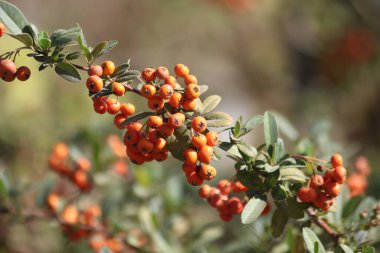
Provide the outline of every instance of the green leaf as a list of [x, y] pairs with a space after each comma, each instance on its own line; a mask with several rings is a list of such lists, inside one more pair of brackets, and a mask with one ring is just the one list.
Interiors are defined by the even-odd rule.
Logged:
[[284, 155], [285, 153], [285, 148], [283, 140], [280, 138], [279, 137], [277, 141], [274, 145], [274, 148], [273, 159], [276, 163], [279, 162]]
[[83, 33], [83, 30], [81, 34], [78, 38], [78, 43], [88, 63], [92, 61], [93, 57], [89, 48], [87, 44], [86, 40]]
[[143, 112], [136, 114], [128, 118], [120, 124], [121, 126], [125, 126], [131, 123], [142, 119], [155, 114], [154, 112]]
[[309, 205], [305, 205], [305, 203], [296, 202], [298, 201], [294, 198], [288, 198], [287, 201], [285, 210], [287, 214], [290, 218], [299, 219], [303, 218], [304, 216], [304, 209]]
[[7, 27], [8, 31], [12, 34], [20, 34], [25, 26], [29, 24], [27, 20], [21, 11], [14, 5], [6, 1], [0, 1], [0, 19], [3, 24]]
[[271, 166], [270, 164], [266, 163], [264, 166], [264, 170], [268, 173], [273, 173], [273, 172], [278, 170], [280, 167], [279, 165]]
[[264, 130], [265, 140], [267, 148], [269, 148], [269, 146], [274, 144], [277, 142], [278, 138], [278, 129], [276, 121], [273, 115], [269, 112], [265, 112], [263, 121], [264, 123]]
[[10, 36], [18, 40], [24, 44], [25, 45], [29, 47], [31, 47], [33, 44], [33, 40], [31, 36], [29, 34], [25, 33], [20, 33], [22, 34], [13, 35], [15, 34], [10, 34]]
[[243, 124], [241, 128], [240, 134], [237, 136], [235, 137], [240, 137], [248, 133], [256, 127], [262, 124], [263, 122], [263, 116], [261, 115], [256, 115], [252, 117], [249, 120]]
[[373, 247], [368, 245], [365, 245], [361, 247], [362, 249], [361, 253], [376, 253], [375, 247], [374, 249]]
[[41, 31], [38, 35], [38, 43], [41, 47], [41, 48], [46, 50], [46, 49], [50, 48], [51, 44], [51, 41], [47, 33], [43, 31]]
[[79, 72], [78, 71], [72, 64], [64, 62], [61, 62], [55, 65], [55, 72], [59, 75], [66, 80], [70, 82], [77, 82], [81, 80], [81, 77]]
[[99, 57], [103, 55], [111, 50], [116, 46], [118, 42], [116, 40], [113, 40], [109, 41], [105, 41], [100, 43], [93, 49], [91, 53], [94, 59]]
[[222, 142], [219, 144], [219, 148], [220, 148], [230, 154], [237, 157], [241, 157], [241, 155], [238, 148], [237, 149], [237, 145], [227, 142]]
[[191, 147], [191, 134], [190, 132], [184, 124], [180, 127], [175, 129], [174, 134], [171, 136], [167, 138], [167, 144], [166, 148], [169, 150], [174, 157], [182, 161], [184, 159], [183, 154], [186, 149]]
[[334, 253], [354, 253], [354, 251], [346, 245], [344, 244], [339, 244], [339, 245], [334, 251]]
[[343, 208], [342, 219], [346, 219], [347, 218], [354, 213], [362, 201], [363, 201], [364, 197], [362, 196], [357, 196], [353, 197], [345, 204]]
[[250, 199], [244, 208], [241, 215], [241, 222], [244, 224], [249, 224], [254, 222], [260, 215], [265, 208], [266, 206], [266, 201], [263, 200], [259, 198], [254, 198], [254, 197]]
[[26, 25], [22, 30], [23, 33], [25, 33], [29, 34], [37, 45], [38, 45], [38, 38], [39, 32], [36, 26], [35, 25], [30, 23], [31, 24]]
[[129, 70], [130, 65], [129, 63], [125, 63], [123, 64], [122, 64], [116, 68], [114, 72], [111, 76], [112, 77], [120, 76], [121, 75], [125, 74], [129, 75], [136, 74], [134, 73], [127, 73], [128, 69]]
[[80, 51], [78, 52], [74, 52], [67, 55], [65, 59], [69, 61], [77, 59], [82, 55], [82, 52]]
[[271, 224], [271, 228], [273, 237], [277, 238], [282, 235], [288, 221], [288, 217], [285, 210], [281, 209], [276, 209], [272, 217]]
[[207, 120], [207, 126], [210, 127], [225, 127], [231, 125], [233, 122], [233, 120], [231, 116], [223, 112], [210, 112], [205, 115], [205, 119]]
[[206, 85], [198, 85], [198, 87], [200, 90], [200, 94], [201, 94], [205, 93], [208, 89], [208, 86]]
[[271, 192], [273, 199], [280, 201], [282, 201], [284, 200], [288, 197], [287, 192], [281, 184], [278, 184], [273, 187]]
[[291, 124], [289, 120], [288, 120], [282, 115], [278, 113], [274, 112], [272, 113], [275, 118], [279, 129], [282, 133], [286, 135], [286, 137], [293, 141], [295, 141], [299, 138], [299, 134], [296, 128]]
[[310, 253], [314, 253], [315, 245], [316, 242], [318, 246], [318, 250], [317, 253], [324, 253], [326, 252], [324, 247], [323, 245], [316, 234], [309, 228], [308, 227], [304, 227], [302, 231], [303, 236], [304, 240], [304, 245], [305, 243], [306, 248]]
[[51, 36], [51, 45], [52, 47], [63, 46], [68, 44], [72, 42], [77, 42], [78, 38], [80, 37], [82, 32], [81, 28], [77, 27], [76, 27], [65, 30], [61, 29], [54, 32]]
[[246, 158], [250, 158], [247, 160], [252, 160], [257, 155], [257, 151], [255, 147], [244, 142], [241, 142], [237, 144], [237, 147], [239, 151], [242, 155], [248, 157]]
[[300, 170], [296, 168], [280, 168], [280, 180], [287, 181], [305, 183], [307, 180], [307, 178], [304, 173]]
[[206, 114], [210, 112], [215, 109], [220, 102], [221, 101], [221, 97], [217, 95], [212, 95], [208, 97], [203, 101], [203, 109], [202, 113]]
[[3, 170], [1, 171], [0, 172], [0, 197], [4, 197], [8, 195], [10, 187], [8, 178]]
[[239, 136], [241, 129], [242, 121], [242, 117], [240, 116], [236, 122], [234, 127], [233, 130], [233, 135], [237, 138]]

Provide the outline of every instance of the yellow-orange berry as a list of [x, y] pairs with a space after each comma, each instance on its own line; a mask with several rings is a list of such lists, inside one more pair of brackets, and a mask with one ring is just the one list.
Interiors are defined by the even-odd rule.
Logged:
[[115, 94], [117, 96], [123, 96], [125, 92], [125, 89], [124, 85], [118, 82], [113, 82], [112, 85], [112, 90]]
[[175, 74], [180, 77], [187, 77], [185, 76], [189, 75], [189, 71], [190, 72], [188, 67], [183, 64], [176, 64], [174, 68]]
[[196, 105], [196, 100], [189, 99], [185, 98], [187, 99], [183, 99], [182, 104], [183, 109], [187, 111], [190, 111], [195, 109], [197, 104]]
[[77, 223], [78, 221], [79, 216], [79, 212], [76, 207], [72, 205], [69, 205], [65, 207], [61, 215], [61, 220], [66, 223], [72, 225]]
[[170, 105], [175, 108], [179, 108], [181, 104], [182, 100], [182, 94], [178, 93], [179, 92], [174, 92], [172, 96], [170, 97], [169, 102]]
[[200, 116], [196, 116], [198, 117], [193, 118], [192, 122], [192, 126], [193, 130], [200, 133], [204, 132], [207, 128], [207, 124], [206, 120], [202, 117]]
[[110, 114], [117, 114], [119, 112], [120, 108], [120, 104], [117, 100], [113, 99], [108, 99], [106, 103], [107, 103], [107, 112]]
[[165, 78], [165, 84], [168, 84], [173, 87], [173, 89], [177, 87], [178, 83], [175, 77], [173, 76], [167, 76], [169, 77]]
[[233, 183], [233, 191], [236, 193], [244, 192], [248, 190], [249, 189], [240, 182], [241, 181], [237, 181]]
[[94, 76], [99, 76], [99, 77], [103, 74], [103, 70], [101, 66], [99, 65], [93, 65], [89, 67], [88, 71], [88, 75], [91, 76], [96, 75]]
[[332, 176], [333, 180], [340, 184], [343, 184], [345, 182], [346, 178], [346, 176], [347, 172], [345, 168], [341, 166], [338, 166], [332, 169]]
[[337, 183], [332, 181], [329, 181], [325, 183], [324, 187], [325, 191], [329, 196], [333, 197], [333, 198], [338, 196], [340, 192], [340, 184]]
[[217, 133], [212, 131], [210, 131], [206, 134], [207, 144], [207, 145], [213, 147], [219, 144], [219, 137]]
[[150, 84], [146, 84], [142, 86], [141, 91], [141, 95], [148, 99], [154, 96], [156, 92], [156, 88], [152, 85]]
[[198, 85], [193, 83], [190, 84], [189, 83], [185, 89], [185, 94], [188, 99], [195, 99], [199, 97], [200, 95], [200, 89]]
[[212, 187], [210, 186], [205, 184], [205, 185], [202, 186], [199, 190], [199, 196], [203, 199], [207, 198], [209, 195], [212, 189]]
[[184, 162], [189, 165], [194, 164], [196, 164], [198, 157], [198, 156], [197, 152], [193, 149], [186, 149], [184, 152]]
[[156, 70], [152, 68], [146, 68], [142, 71], [141, 76], [146, 82], [151, 82], [155, 80], [156, 78]]
[[153, 143], [151, 143], [148, 139], [144, 138], [142, 139], [138, 142], [138, 146], [137, 146], [140, 152], [143, 153], [149, 153], [153, 150], [154, 146]]
[[165, 67], [161, 66], [156, 69], [156, 74], [157, 78], [162, 79], [160, 80], [164, 80], [169, 77], [169, 70]]
[[211, 162], [213, 154], [213, 148], [207, 145], [198, 150], [198, 160], [203, 163], [208, 164]]
[[115, 70], [115, 66], [113, 62], [111, 61], [105, 61], [105, 62], [101, 64], [101, 65], [103, 72], [104, 75], [111, 75], [113, 74]]
[[194, 186], [198, 186], [202, 184], [203, 182], [203, 180], [198, 173], [194, 171], [195, 172], [192, 172], [188, 174], [186, 174], [186, 176], [188, 183]]
[[174, 128], [178, 128], [182, 126], [184, 123], [185, 119], [185, 115], [181, 113], [174, 113], [176, 114], [172, 114], [169, 118], [168, 122], [170, 126]]
[[127, 116], [121, 113], [119, 114], [117, 114], [114, 118], [114, 125], [119, 129], [123, 129], [127, 128], [126, 124], [125, 126], [121, 126], [121, 122], [122, 124], [127, 118]]
[[184, 80], [187, 85], [191, 84], [194, 83], [192, 84], [197, 84], [198, 82], [197, 78], [195, 77], [197, 76], [191, 75], [187, 75]]
[[332, 154], [330, 161], [333, 167], [343, 166], [343, 159], [341, 155], [339, 154], [334, 154], [333, 156]]
[[317, 197], [317, 193], [315, 189], [307, 187], [302, 187], [298, 190], [297, 194], [297, 198], [298, 197], [300, 201], [308, 203], [313, 202]]
[[154, 152], [158, 152], [162, 151], [165, 147], [166, 146], [166, 142], [165, 139], [161, 138], [159, 138], [154, 142], [154, 146], [153, 150]]
[[121, 113], [125, 115], [126, 116], [130, 116], [134, 114], [135, 112], [135, 106], [133, 104], [129, 103], [123, 103], [122, 105], [121, 103], [120, 109]]
[[94, 76], [96, 75], [89, 77], [86, 82], [86, 85], [88, 89], [91, 93], [97, 93], [101, 91], [103, 87], [103, 80], [98, 76]]
[[174, 131], [174, 128], [167, 123], [162, 123], [164, 124], [160, 125], [158, 129], [161, 136], [166, 137], [173, 135]]
[[153, 97], [149, 98], [148, 103], [148, 107], [153, 110], [156, 111], [157, 111], [163, 108], [164, 106], [164, 100], [158, 95], [154, 95]]
[[160, 95], [162, 99], [170, 99], [170, 98], [173, 94], [174, 90], [173, 87], [168, 84], [165, 84], [161, 86], [159, 91], [159, 95]]
[[199, 175], [200, 175], [202, 179], [206, 180], [210, 180], [214, 178], [216, 176], [217, 172], [215, 168], [209, 165], [202, 165], [199, 171]]
[[148, 127], [153, 128], [157, 128], [163, 124], [163, 121], [161, 117], [159, 116], [153, 115], [148, 118], [147, 123]]
[[206, 137], [202, 134], [197, 133], [192, 136], [192, 145], [197, 148], [199, 149], [206, 145], [207, 141]]

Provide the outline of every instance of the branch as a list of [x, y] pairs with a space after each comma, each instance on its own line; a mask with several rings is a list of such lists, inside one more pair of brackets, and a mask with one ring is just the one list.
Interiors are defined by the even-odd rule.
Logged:
[[310, 208], [306, 210], [306, 211], [310, 218], [312, 222], [313, 222], [323, 230], [330, 236], [336, 246], [339, 242], [339, 234], [334, 231], [323, 219], [317, 216], [315, 211], [312, 209]]

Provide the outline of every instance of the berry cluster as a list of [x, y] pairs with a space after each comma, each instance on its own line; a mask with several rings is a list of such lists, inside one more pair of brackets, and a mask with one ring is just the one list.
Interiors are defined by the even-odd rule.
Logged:
[[0, 57], [0, 75], [1, 79], [7, 82], [11, 82], [15, 80], [16, 78], [21, 81], [25, 81], [29, 79], [31, 72], [29, 68], [25, 66], [20, 66], [22, 67], [17, 68], [15, 62], [10, 59], [1, 59]]
[[53, 149], [49, 157], [49, 165], [52, 170], [60, 174], [61, 176], [66, 177], [82, 191], [87, 192], [91, 190], [92, 186], [92, 180], [89, 172], [91, 168], [91, 164], [89, 160], [83, 157], [75, 158], [70, 155], [69, 149], [66, 144], [62, 143], [58, 143]]
[[[232, 183], [227, 180], [223, 179], [218, 182], [217, 187], [212, 187], [206, 184], [201, 187], [199, 191], [199, 196], [207, 201], [212, 207], [217, 209], [219, 213], [221, 220], [228, 222], [232, 220], [234, 215], [239, 214], [243, 211], [246, 201], [241, 199], [236, 196], [230, 196], [231, 192], [238, 193], [244, 192], [248, 190], [248, 189], [238, 181], [232, 182]], [[270, 205], [268, 202], [267, 205], [261, 214], [261, 215], [265, 215], [269, 213], [270, 209]]]
[[350, 196], [355, 196], [360, 195], [364, 193], [368, 185], [368, 179], [367, 179], [371, 172], [371, 168], [370, 166], [367, 158], [363, 156], [361, 156], [356, 159], [355, 163], [354, 172], [350, 174], [347, 178], [347, 179], [346, 183], [350, 191]]
[[312, 175], [309, 182], [309, 187], [301, 187], [297, 194], [298, 199], [302, 202], [311, 203], [316, 207], [323, 211], [327, 211], [333, 204], [333, 198], [337, 197], [341, 190], [341, 186], [346, 180], [346, 170], [343, 166], [343, 160], [342, 156], [338, 154], [334, 154], [330, 160], [332, 167], [323, 174], [324, 175], [316, 174]]

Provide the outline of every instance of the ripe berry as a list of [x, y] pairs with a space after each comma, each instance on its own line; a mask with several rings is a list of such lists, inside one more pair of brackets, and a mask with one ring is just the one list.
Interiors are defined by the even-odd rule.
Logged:
[[161, 117], [159, 116], [157, 116], [153, 115], [148, 118], [147, 123], [148, 127], [156, 129], [163, 124], [163, 121]]
[[78, 222], [79, 214], [79, 213], [76, 207], [72, 205], [67, 205], [63, 211], [61, 215], [61, 220], [66, 223], [69, 224], [73, 225], [77, 223]]
[[123, 86], [124, 85], [118, 82], [113, 82], [112, 85], [112, 90], [116, 96], [123, 96], [125, 92], [125, 87]]
[[205, 138], [206, 136], [207, 141], [207, 145], [213, 147], [219, 144], [219, 137], [217, 133], [212, 131], [210, 131], [206, 134]]
[[175, 91], [171, 97], [170, 96], [169, 103], [170, 105], [175, 108], [179, 108], [181, 104], [182, 100], [182, 94], [176, 92]]
[[153, 151], [157, 153], [158, 152], [162, 151], [165, 147], [166, 146], [166, 142], [165, 139], [161, 138], [159, 138], [154, 142], [154, 146]]
[[138, 131], [137, 131], [133, 129], [128, 129], [123, 138], [123, 141], [125, 145], [136, 143], [139, 141], [139, 136]]
[[339, 154], [334, 154], [333, 156], [332, 154], [330, 161], [332, 165], [334, 168], [339, 166], [343, 166], [343, 159], [341, 155]]
[[165, 84], [169, 84], [172, 88], [173, 86], [173, 89], [177, 87], [178, 84], [176, 78], [173, 76], [168, 76], [165, 80]]
[[340, 186], [339, 184], [335, 182], [329, 181], [330, 182], [326, 182], [324, 186], [326, 192], [329, 196], [333, 197], [333, 198], [338, 196], [340, 192]]
[[197, 76], [191, 75], [187, 75], [184, 80], [187, 85], [192, 84], [190, 83], [197, 84], [198, 82], [198, 81], [196, 77]]
[[148, 138], [151, 142], [155, 142], [160, 138], [158, 129], [150, 129], [148, 132]]
[[198, 150], [198, 160], [203, 163], [208, 164], [209, 164], [212, 158], [213, 154], [213, 148], [207, 145]]
[[126, 116], [130, 116], [134, 114], [135, 112], [135, 106], [133, 104], [129, 103], [123, 103], [122, 105], [121, 103], [120, 109], [121, 113], [122, 113]]
[[113, 62], [111, 61], [105, 61], [105, 62], [101, 64], [101, 65], [103, 72], [104, 75], [111, 75], [113, 74], [115, 70], [115, 66]]
[[233, 197], [229, 199], [228, 200], [226, 203], [227, 210], [231, 213], [238, 214], [240, 214], [242, 211], [244, 207], [240, 199], [236, 197]]
[[183, 109], [187, 111], [190, 111], [195, 109], [197, 104], [196, 105], [196, 101], [191, 99], [186, 99], [188, 98], [184, 99], [183, 98], [182, 105]]
[[224, 179], [218, 182], [217, 188], [220, 190], [223, 195], [228, 195], [230, 193], [231, 189], [231, 184], [228, 180]]
[[341, 166], [339, 166], [332, 169], [332, 176], [333, 180], [340, 184], [343, 184], [345, 182], [346, 178], [346, 173], [347, 173], [345, 168]]
[[104, 114], [107, 110], [107, 106], [106, 102], [101, 100], [98, 100], [93, 102], [93, 106], [96, 113], [100, 114]]
[[156, 111], [157, 111], [163, 108], [164, 106], [164, 100], [158, 95], [154, 95], [153, 97], [149, 98], [148, 103], [148, 107], [153, 110]]
[[156, 78], [156, 70], [152, 68], [146, 68], [142, 71], [141, 76], [146, 82], [151, 82], [155, 80]]
[[202, 117], [200, 116], [196, 116], [198, 117], [193, 118], [192, 122], [192, 126], [193, 130], [200, 133], [204, 132], [207, 128], [207, 124], [206, 120]]
[[193, 164], [188, 164], [184, 163], [182, 166], [182, 171], [187, 174], [189, 174], [191, 172], [195, 171], [197, 167], [195, 163]]
[[91, 162], [86, 158], [83, 157], [79, 159], [76, 162], [76, 166], [75, 166], [77, 170], [81, 170], [87, 172], [91, 169]]
[[211, 191], [209, 196], [208, 198], [208, 202], [211, 206], [215, 208], [219, 208], [223, 206], [225, 198], [218, 192]]
[[190, 72], [188, 67], [182, 64], [176, 64], [174, 68], [175, 74], [180, 77], [187, 77], [185, 76], [189, 75], [189, 71]]
[[188, 174], [186, 174], [186, 176], [188, 183], [194, 186], [198, 186], [202, 184], [203, 182], [203, 180], [198, 173], [194, 171], [195, 172], [192, 172]]
[[161, 136], [163, 137], [167, 137], [173, 135], [174, 131], [174, 128], [167, 123], [162, 123], [164, 124], [160, 125], [158, 129]]
[[157, 78], [162, 79], [160, 80], [164, 80], [169, 77], [169, 70], [165, 67], [161, 66], [156, 69], [156, 74]]
[[324, 182], [324, 180], [322, 176], [320, 175], [313, 175], [310, 180], [310, 184], [309, 186], [314, 189], [317, 189], [323, 186]]
[[216, 176], [217, 172], [215, 168], [209, 165], [202, 165], [200, 170], [199, 171], [199, 175], [200, 175], [202, 179], [207, 180], [211, 180]]
[[60, 203], [60, 197], [55, 193], [50, 193], [48, 196], [46, 201], [48, 206], [51, 211], [56, 212], [58, 211]]
[[193, 83], [188, 85], [187, 86], [185, 89], [185, 94], [188, 99], [195, 99], [199, 97], [200, 95], [200, 90], [198, 85]]
[[261, 214], [259, 215], [264, 216], [266, 215], [270, 212], [271, 206], [269, 202], [267, 202], [265, 207]]
[[117, 114], [120, 110], [120, 104], [117, 100], [113, 99], [108, 99], [106, 103], [107, 103], [107, 112], [110, 114]]
[[244, 192], [248, 190], [249, 189], [240, 182], [241, 181], [237, 181], [233, 183], [233, 191], [236, 193]]
[[126, 124], [125, 126], [121, 126], [121, 123], [125, 121], [127, 119], [127, 115], [126, 117], [125, 115], [121, 113], [122, 114], [117, 114], [114, 118], [114, 125], [119, 129], [123, 129], [127, 128]]
[[156, 92], [156, 88], [152, 85], [150, 84], [146, 84], [142, 86], [141, 91], [141, 95], [148, 99], [154, 96]]
[[96, 75], [94, 76], [99, 76], [99, 77], [103, 74], [103, 70], [101, 66], [99, 65], [93, 65], [89, 67], [88, 71], [88, 75], [91, 76]]
[[316, 199], [317, 195], [317, 193], [315, 189], [307, 187], [302, 187], [298, 190], [297, 195], [298, 199], [299, 198], [301, 202], [305, 202], [308, 203], [312, 202]]
[[197, 152], [193, 149], [186, 149], [183, 154], [184, 156], [184, 162], [189, 165], [195, 164], [197, 161], [198, 157]]
[[163, 85], [162, 85], [159, 91], [159, 96], [160, 94], [161, 98], [166, 100], [167, 99], [171, 99], [169, 98], [173, 95], [174, 89], [169, 84], [165, 84]]
[[4, 24], [2, 23], [0, 23], [0, 37], [2, 37], [5, 33], [6, 29]]
[[0, 76], [4, 81], [9, 82], [13, 81], [15, 79], [15, 75], [17, 71], [17, 69], [15, 63], [11, 60], [7, 59], [5, 60], [1, 60], [0, 63]]
[[207, 198], [209, 195], [212, 189], [212, 187], [208, 185], [203, 185], [199, 190], [199, 196], [203, 199]]
[[316, 199], [312, 202], [314, 206], [315, 206], [323, 211], [327, 211], [331, 206], [333, 203], [333, 199], [327, 195], [327, 194], [323, 192], [319, 192]]
[[130, 130], [134, 130], [138, 132], [142, 129], [143, 126], [141, 122], [137, 121], [134, 122], [130, 124], [128, 124], [127, 129]]
[[174, 113], [176, 114], [172, 114], [169, 118], [168, 122], [170, 126], [174, 128], [178, 128], [182, 126], [184, 123], [185, 119], [185, 115], [181, 113]]
[[73, 173], [71, 178], [74, 184], [80, 189], [85, 192], [89, 191], [91, 188], [91, 183], [89, 179], [88, 174], [84, 171], [78, 170]]
[[29, 68], [25, 66], [22, 66], [17, 69], [16, 74], [17, 79], [21, 81], [25, 81], [29, 79], [31, 75], [31, 72]]
[[206, 145], [207, 140], [205, 136], [202, 134], [196, 133], [198, 134], [193, 135], [192, 140], [192, 145], [197, 148], [199, 149]]
[[225, 212], [221, 213], [223, 212], [219, 213], [220, 217], [224, 222], [228, 222], [232, 220], [233, 218], [233, 214], [231, 213], [223, 213]]
[[103, 80], [98, 76], [94, 76], [96, 75], [89, 77], [86, 82], [86, 85], [88, 89], [91, 93], [97, 93], [101, 91], [103, 87]]
[[141, 139], [138, 143], [138, 146], [137, 146], [140, 152], [143, 153], [150, 153], [153, 149], [154, 145], [150, 141], [145, 138]]

